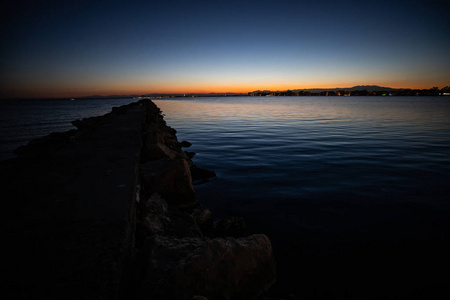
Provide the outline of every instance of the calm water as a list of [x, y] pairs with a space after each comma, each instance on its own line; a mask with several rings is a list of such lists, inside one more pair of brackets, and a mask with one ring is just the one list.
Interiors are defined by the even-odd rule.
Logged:
[[177, 129], [179, 140], [188, 140], [194, 144], [189, 150], [198, 153], [193, 159], [198, 165], [215, 170], [218, 177], [205, 184], [195, 186], [199, 200], [218, 217], [236, 215], [245, 217], [249, 233], [265, 233], [271, 238], [276, 252], [279, 272], [278, 284], [273, 288], [275, 295], [291, 295], [304, 299], [383, 299], [424, 298], [450, 284], [448, 275], [435, 277], [438, 271], [450, 266], [447, 259], [450, 237], [450, 117], [450, 98], [412, 97], [245, 97], [241, 98], [206, 98], [154, 101], [162, 109], [169, 125]]
[[[203, 206], [210, 208], [216, 217], [243, 216], [246, 220], [249, 233], [265, 233], [272, 239], [277, 259], [279, 275], [273, 294], [305, 299], [397, 299], [423, 296], [429, 298], [431, 291], [441, 291], [450, 284], [448, 255], [450, 235], [450, 147], [450, 98], [421, 97], [231, 97], [158, 100], [153, 100], [162, 110], [168, 124], [177, 130], [178, 140], [189, 140], [193, 145], [189, 150], [197, 153], [193, 160], [200, 166], [214, 170], [218, 176], [206, 183], [196, 186], [197, 195]], [[55, 131], [72, 129], [71, 120], [107, 113], [114, 106], [130, 103], [132, 99], [115, 100], [39, 101], [0, 102], [0, 123], [1, 159], [11, 157], [13, 149], [29, 140]]]
[[[219, 205], [231, 212], [234, 206], [241, 210], [248, 205], [236, 201], [249, 201], [248, 209], [254, 211], [253, 201], [257, 201], [259, 207], [267, 205], [263, 210], [271, 210], [281, 199], [289, 201], [328, 201], [332, 198], [359, 201], [415, 202], [430, 205], [447, 205], [448, 182], [450, 171], [450, 102], [448, 98], [314, 97], [249, 97], [243, 98], [210, 98], [190, 100], [167, 100], [154, 102], [162, 109], [168, 124], [177, 129], [179, 140], [187, 139], [194, 144], [190, 150], [197, 153], [195, 160], [198, 164], [217, 171], [218, 177], [210, 183], [197, 187], [200, 197], [212, 194], [219, 188], [222, 192], [215, 195], [214, 206]], [[262, 204], [260, 199], [271, 199]]]

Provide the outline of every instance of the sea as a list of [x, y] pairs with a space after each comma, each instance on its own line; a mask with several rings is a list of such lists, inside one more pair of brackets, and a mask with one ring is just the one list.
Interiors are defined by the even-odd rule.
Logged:
[[[278, 280], [269, 292], [269, 296], [291, 299], [420, 299], [449, 294], [450, 278], [450, 155], [450, 97], [327, 97], [313, 96], [309, 97], [210, 97], [153, 99], [154, 103], [161, 109], [168, 125], [176, 129], [178, 139], [191, 142], [192, 146], [185, 150], [197, 153], [192, 160], [200, 167], [214, 170], [217, 176], [205, 182], [198, 182], [195, 186], [197, 197], [202, 206], [209, 209], [217, 219], [236, 216], [245, 218], [248, 234], [264, 233], [271, 239], [277, 263]], [[0, 159], [14, 157], [13, 150], [30, 140], [53, 132], [73, 129], [72, 120], [108, 113], [113, 108], [137, 100], [127, 99], [37, 100], [0, 100]]]

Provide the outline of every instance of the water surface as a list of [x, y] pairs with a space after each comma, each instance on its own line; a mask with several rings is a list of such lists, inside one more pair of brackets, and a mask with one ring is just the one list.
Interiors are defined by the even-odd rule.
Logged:
[[[413, 298], [431, 294], [430, 290], [440, 291], [450, 283], [449, 277], [436, 275], [439, 270], [445, 271], [450, 232], [449, 210], [450, 178], [450, 103], [449, 98], [429, 97], [238, 97], [234, 98], [204, 98], [154, 101], [162, 109], [169, 125], [177, 129], [179, 140], [188, 140], [194, 144], [189, 150], [198, 153], [193, 159], [198, 165], [215, 170], [218, 176], [206, 184], [195, 186], [199, 201], [218, 217], [237, 215], [246, 218], [249, 233], [265, 233], [271, 238], [277, 255], [279, 279], [274, 289], [279, 293], [291, 293], [300, 299], [348, 299]], [[294, 278], [285, 274], [298, 274]]]
[[[434, 299], [443, 294], [448, 295], [450, 239], [450, 174], [450, 102], [448, 97], [235, 97], [207, 98], [184, 98], [154, 101], [162, 110], [168, 124], [176, 129], [179, 140], [187, 140], [194, 144], [187, 150], [197, 152], [194, 161], [197, 165], [214, 170], [218, 177], [196, 187], [197, 196], [203, 206], [211, 209], [215, 217], [244, 216], [249, 233], [266, 233], [272, 241], [278, 266], [278, 280], [270, 293], [289, 299]], [[13, 150], [33, 139], [57, 131], [73, 129], [72, 120], [111, 112], [111, 108], [136, 101], [132, 99], [73, 100], [37, 100], [0, 101], [0, 159], [13, 157]]]
[[241, 97], [237, 98], [208, 98], [204, 99], [155, 101], [165, 114], [166, 122], [177, 129], [179, 139], [187, 139], [194, 144], [191, 150], [197, 152], [195, 161], [218, 172], [218, 177], [214, 182], [197, 188], [200, 195], [220, 186], [227, 187], [226, 198], [259, 199], [263, 198], [280, 199], [328, 199], [331, 194], [335, 198], [422, 202], [432, 205], [447, 203], [445, 181], [448, 177], [450, 162], [450, 103], [447, 98], [405, 97]]

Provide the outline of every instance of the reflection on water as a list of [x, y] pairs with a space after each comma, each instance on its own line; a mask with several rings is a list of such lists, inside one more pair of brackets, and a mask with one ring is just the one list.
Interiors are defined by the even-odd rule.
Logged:
[[445, 200], [443, 179], [447, 179], [449, 169], [450, 129], [450, 106], [443, 98], [317, 97], [258, 97], [254, 98], [211, 98], [203, 99], [154, 101], [165, 112], [167, 123], [177, 129], [179, 138], [190, 140], [194, 145], [192, 150], [198, 153], [195, 159], [198, 163], [215, 170], [219, 176], [215, 181], [203, 187], [198, 187], [199, 194], [211, 192], [216, 188], [228, 190], [223, 197], [254, 198], [265, 197], [275, 199], [293, 198], [298, 199], [327, 197], [331, 193], [348, 197], [391, 198], [397, 200], [439, 202]]
[[[371, 290], [373, 299], [379, 299], [387, 295], [403, 297], [419, 292], [407, 289], [412, 285], [418, 289], [450, 282], [449, 278], [423, 277], [435, 268], [422, 260], [423, 255], [440, 262], [446, 255], [450, 233], [450, 206], [447, 198], [450, 193], [450, 110], [449, 98], [415, 97], [238, 97], [234, 98], [204, 98], [154, 101], [163, 111], [168, 124], [177, 129], [178, 139], [193, 142], [191, 150], [198, 154], [193, 158], [197, 164], [214, 170], [219, 176], [208, 183], [195, 187], [199, 200], [205, 207], [211, 208], [215, 216], [239, 215], [245, 217], [250, 232], [263, 232], [269, 235], [275, 247], [280, 275], [275, 290], [306, 294], [306, 299], [352, 298], [369, 299], [366, 290]], [[374, 277], [375, 271], [389, 270], [382, 279]], [[351, 275], [344, 275], [337, 270], [345, 268]], [[313, 294], [325, 290], [329, 289], [329, 295]], [[299, 274], [293, 278], [285, 275], [289, 272]], [[409, 265], [411, 260], [415, 261], [415, 267]], [[359, 288], [349, 286], [353, 281]]]
[[[193, 160], [200, 166], [214, 170], [219, 175], [207, 183], [196, 186], [197, 196], [202, 205], [211, 209], [216, 217], [235, 215], [244, 216], [249, 233], [266, 233], [272, 241], [277, 261], [278, 280], [272, 291], [273, 295], [291, 299], [435, 299], [449, 293], [450, 279], [448, 275], [450, 244], [450, 204], [447, 198], [450, 192], [450, 102], [448, 98], [428, 97], [229, 97], [158, 100], [153, 101], [164, 111], [167, 123], [176, 129], [179, 140], [188, 140], [194, 144], [189, 150], [197, 153]], [[110, 111], [111, 107], [131, 103], [133, 99], [70, 101], [41, 100], [10, 102], [0, 101], [0, 158], [11, 157], [13, 149], [29, 140], [49, 133], [73, 128], [70, 122], [74, 119], [103, 114]]]

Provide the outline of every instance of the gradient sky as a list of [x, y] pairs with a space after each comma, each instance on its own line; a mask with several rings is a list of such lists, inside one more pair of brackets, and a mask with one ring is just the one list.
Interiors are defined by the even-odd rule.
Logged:
[[401, 88], [427, 88], [450, 85], [450, 4], [448, 0], [332, 1], [169, 1], [22, 1], [14, 0], [1, 4], [0, 97], [72, 97], [98, 94], [102, 95], [123, 94], [211, 92], [247, 92], [260, 89], [281, 90], [303, 88], [316, 88], [348, 87], [356, 85], [377, 85]]

